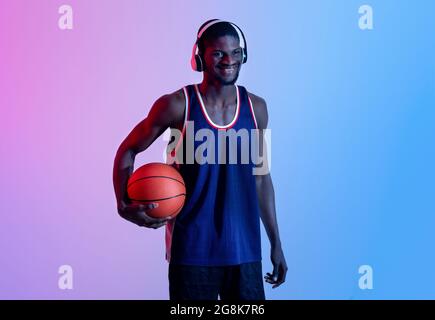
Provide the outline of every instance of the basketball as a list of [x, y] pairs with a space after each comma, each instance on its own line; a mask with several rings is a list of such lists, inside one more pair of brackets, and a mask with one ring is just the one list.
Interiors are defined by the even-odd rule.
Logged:
[[157, 207], [148, 212], [148, 215], [155, 218], [164, 218], [170, 216], [174, 217], [180, 212], [184, 204], [186, 195], [186, 190], [184, 180], [178, 171], [173, 167], [169, 165], [161, 163], [150, 163], [142, 166], [135, 170], [128, 180], [127, 189], [128, 196], [133, 203], [147, 204], [152, 203], [158, 203]]

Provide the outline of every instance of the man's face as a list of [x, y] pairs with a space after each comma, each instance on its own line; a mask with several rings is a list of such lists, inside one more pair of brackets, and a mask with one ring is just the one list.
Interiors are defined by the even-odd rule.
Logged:
[[206, 47], [204, 55], [205, 63], [205, 72], [208, 73], [209, 78], [218, 80], [224, 85], [231, 85], [235, 83], [238, 77], [242, 62], [243, 53], [238, 39], [232, 36], [224, 36], [213, 40], [204, 42]]

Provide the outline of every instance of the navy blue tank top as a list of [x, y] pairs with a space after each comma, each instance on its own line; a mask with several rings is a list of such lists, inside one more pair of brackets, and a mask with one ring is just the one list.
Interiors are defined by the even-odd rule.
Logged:
[[[254, 137], [251, 130], [257, 128], [254, 110], [246, 89], [242, 86], [235, 86], [237, 94], [236, 112], [231, 122], [226, 125], [217, 125], [209, 117], [197, 85], [188, 85], [182, 89], [186, 98], [185, 120], [182, 134], [174, 152], [181, 154], [182, 163], [174, 164], [184, 178], [186, 189], [186, 202], [180, 213], [166, 225], [166, 260], [171, 263], [189, 265], [216, 266], [233, 265], [250, 262], [261, 261], [260, 212], [256, 190], [255, 176], [253, 172], [254, 162], [250, 154]], [[244, 139], [236, 139], [237, 143], [231, 145], [228, 139], [219, 141], [219, 133], [227, 133], [231, 130], [244, 135]], [[205, 146], [214, 146], [214, 152]], [[249, 156], [246, 160], [247, 148]]]

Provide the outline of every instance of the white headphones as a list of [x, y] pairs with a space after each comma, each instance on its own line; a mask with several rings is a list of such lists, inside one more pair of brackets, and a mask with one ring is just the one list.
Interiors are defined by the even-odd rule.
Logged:
[[243, 33], [239, 27], [233, 23], [217, 19], [213, 19], [206, 22], [204, 26], [199, 30], [197, 35], [197, 39], [193, 47], [191, 61], [191, 66], [194, 71], [202, 72], [204, 65], [200, 55], [199, 54], [199, 49], [198, 44], [204, 32], [211, 26], [217, 23], [224, 22], [231, 24], [236, 31], [238, 35], [242, 49], [242, 63], [246, 63], [247, 59], [247, 47], [246, 40]]

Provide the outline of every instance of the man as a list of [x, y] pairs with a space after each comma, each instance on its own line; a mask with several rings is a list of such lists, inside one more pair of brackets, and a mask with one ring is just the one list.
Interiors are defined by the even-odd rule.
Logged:
[[[113, 177], [119, 215], [140, 226], [156, 228], [166, 225], [166, 257], [169, 263], [168, 277], [171, 300], [216, 300], [219, 296], [221, 300], [265, 300], [262, 273], [261, 258], [260, 217], [271, 244], [271, 260], [274, 268], [272, 273], [267, 273], [264, 280], [276, 288], [285, 281], [287, 267], [280, 241], [275, 210], [274, 192], [271, 177], [268, 172], [254, 175], [254, 169], [259, 166], [251, 159], [246, 163], [221, 163], [220, 160], [228, 160], [228, 154], [222, 155], [222, 150], [229, 151], [230, 147], [217, 138], [221, 133], [254, 130], [259, 133], [260, 144], [263, 144], [263, 130], [267, 128], [268, 119], [266, 102], [261, 98], [247, 91], [244, 87], [235, 85], [241, 66], [247, 59], [247, 46], [243, 33], [235, 24], [217, 19], [206, 21], [200, 28], [192, 56], [192, 66], [195, 71], [203, 71], [203, 82], [198, 85], [190, 85], [159, 98], [153, 105], [147, 118], [138, 124], [121, 144], [115, 159]], [[130, 203], [126, 194], [126, 184], [133, 171], [135, 155], [147, 149], [167, 128], [181, 133], [171, 154], [182, 154], [181, 158], [176, 156], [176, 166], [185, 180], [187, 193], [185, 205], [176, 218], [154, 219], [147, 214], [158, 204], [138, 205]], [[188, 131], [195, 137], [206, 131], [217, 137], [207, 142], [208, 147], [216, 147], [217, 152], [204, 151], [202, 144], [196, 138], [189, 143]], [[254, 136], [249, 135], [241, 144], [253, 144]], [[195, 156], [194, 163], [188, 163], [187, 158], [191, 150]], [[241, 155], [242, 145], [238, 144], [235, 149], [238, 160]], [[202, 161], [206, 158], [211, 161], [198, 163], [198, 153]]]

